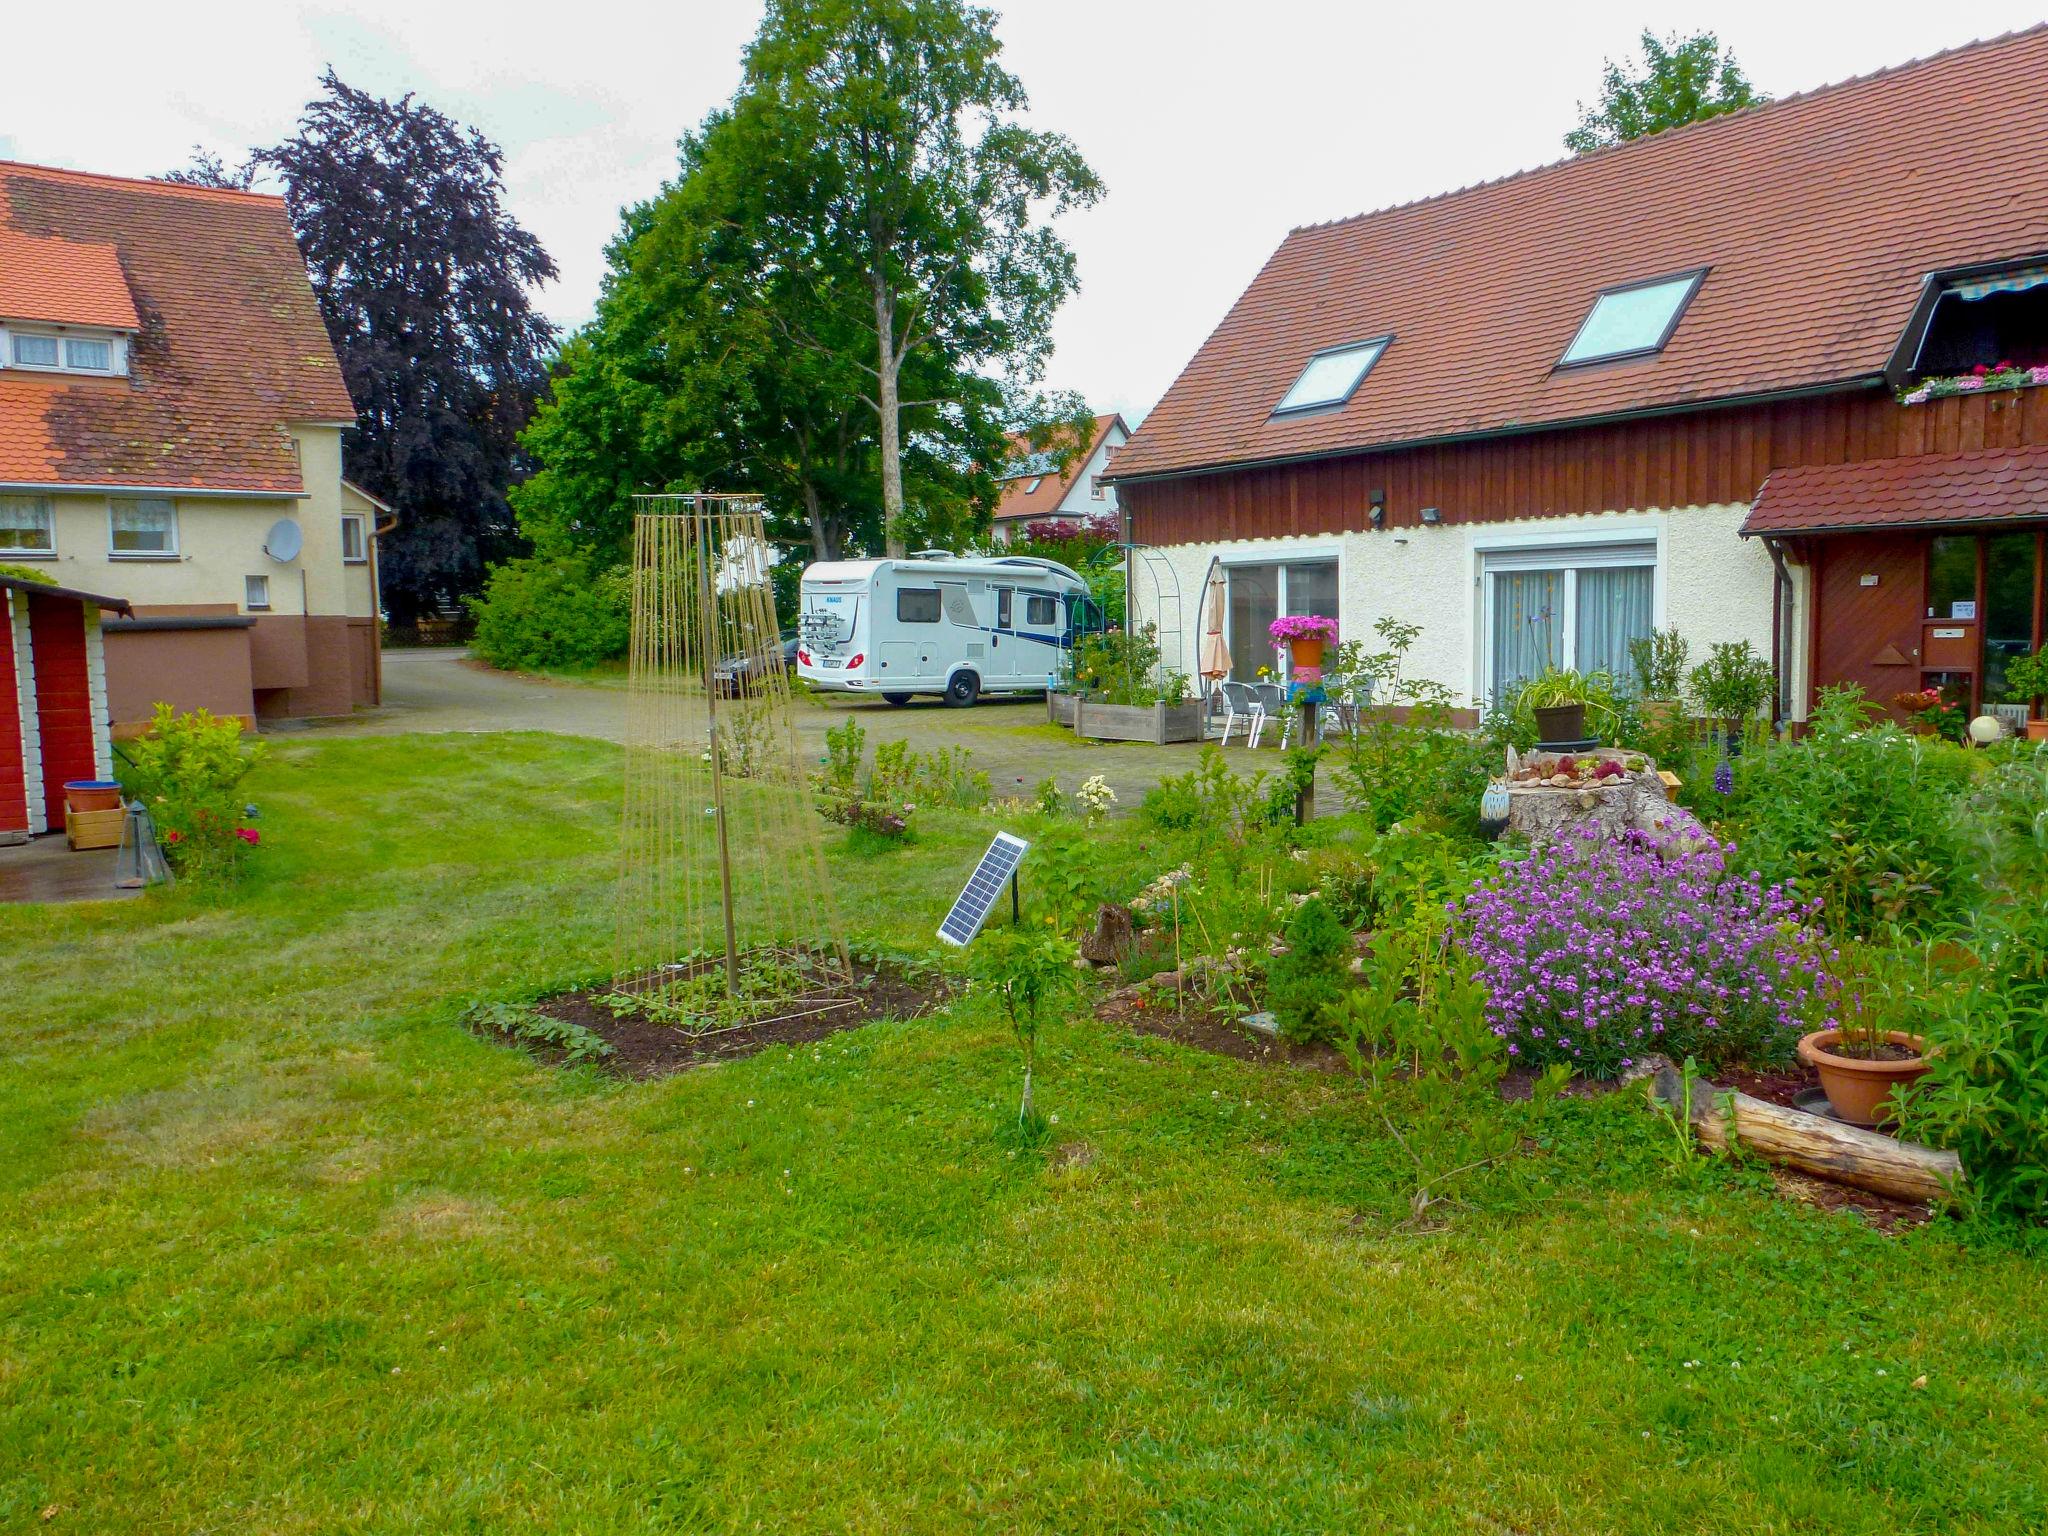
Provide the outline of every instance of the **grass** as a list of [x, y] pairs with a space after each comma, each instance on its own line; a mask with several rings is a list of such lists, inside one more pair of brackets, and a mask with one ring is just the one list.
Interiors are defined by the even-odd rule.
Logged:
[[[765, 1530], [1636, 1532], [2009, 1532], [2047, 1522], [2048, 1348], [2043, 1265], [1938, 1227], [1899, 1239], [1779, 1199], [1752, 1173], [1675, 1168], [1659, 1125], [1629, 1099], [1514, 1105], [1396, 1092], [1375, 1102], [1338, 1079], [1258, 1070], [1074, 1019], [1043, 1041], [1038, 1107], [1059, 1118], [1043, 1148], [1014, 1136], [1015, 1048], [977, 1003], [647, 1085], [544, 1068], [455, 1024], [471, 1000], [520, 998], [600, 972], [609, 953], [618, 753], [595, 742], [503, 736], [283, 743], [253, 783], [266, 837], [254, 880], [223, 904], [183, 895], [104, 907], [0, 910], [6, 1155], [0, 1168], [0, 1529], [263, 1532]], [[834, 858], [865, 932], [891, 944], [923, 943], [991, 824], [931, 815], [917, 845], [880, 859]], [[1489, 1155], [1499, 1160], [1457, 1177], [1425, 1231], [1408, 1221], [1416, 1184]], [[1145, 866], [1139, 831], [1119, 823], [1104, 856]]]

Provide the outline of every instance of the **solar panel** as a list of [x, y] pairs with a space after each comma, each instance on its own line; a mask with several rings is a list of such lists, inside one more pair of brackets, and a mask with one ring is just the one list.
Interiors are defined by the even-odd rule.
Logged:
[[965, 947], [975, 937], [1005, 884], [1017, 869], [1029, 843], [1008, 833], [998, 832], [938, 930], [939, 939], [958, 947]]

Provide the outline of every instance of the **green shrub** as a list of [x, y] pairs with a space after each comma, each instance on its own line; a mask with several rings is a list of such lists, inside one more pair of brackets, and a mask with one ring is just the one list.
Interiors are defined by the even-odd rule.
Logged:
[[239, 874], [248, 851], [261, 841], [256, 829], [244, 825], [245, 811], [236, 790], [266, 752], [263, 743], [244, 742], [241, 722], [233, 717], [219, 718], [204, 710], [180, 715], [167, 704], [157, 704], [149, 731], [126, 745], [128, 791], [147, 805], [171, 862], [182, 876], [204, 882], [229, 880]]
[[1115, 629], [1080, 637], [1072, 655], [1072, 687], [1104, 703], [1142, 706], [1161, 701], [1176, 702], [1187, 696], [1189, 682], [1183, 673], [1161, 669], [1161, 656], [1156, 627], [1149, 622], [1131, 630]]
[[1349, 986], [1349, 966], [1353, 951], [1350, 933], [1322, 899], [1312, 895], [1299, 906], [1284, 928], [1285, 952], [1273, 959], [1268, 968], [1267, 1001], [1285, 1038], [1300, 1041], [1327, 1040], [1335, 1035], [1337, 1010]]
[[1182, 775], [1166, 776], [1145, 796], [1139, 814], [1162, 830], [1196, 833], [1199, 842], [1240, 841], [1248, 834], [1270, 824], [1273, 798], [1265, 786], [1267, 776], [1262, 769], [1247, 779], [1230, 770], [1219, 748], [1206, 744], [1201, 751], [1198, 767]]
[[1681, 631], [1674, 627], [1629, 640], [1628, 651], [1639, 697], [1650, 700], [1673, 701], [1682, 700], [1690, 656], [1689, 643]]
[[1956, 1151], [1968, 1181], [1959, 1193], [1965, 1205], [1992, 1217], [2048, 1225], [2048, 912], [2036, 891], [2002, 909], [2000, 919], [1978, 930], [1970, 943], [1978, 963], [1963, 985], [1937, 997], [1934, 1019], [1927, 1031], [1929, 1071], [1904, 1097], [1900, 1117], [1903, 1134]]
[[1963, 801], [1976, 780], [1971, 753], [1946, 743], [1905, 733], [1889, 719], [1876, 721], [1859, 688], [1824, 688], [1805, 737], [1755, 745], [1736, 761], [1719, 826], [1736, 844], [1735, 861], [1822, 904], [1823, 919], [1834, 931], [1865, 935], [1893, 923], [1918, 930], [1962, 916], [1975, 896], [1980, 859]]
[[1709, 658], [1692, 669], [1690, 683], [1693, 698], [1702, 714], [1736, 728], [1762, 710], [1770, 702], [1777, 678], [1769, 662], [1747, 641], [1715, 644], [1710, 649]]
[[630, 577], [623, 568], [600, 570], [576, 557], [548, 559], [532, 557], [493, 566], [483, 595], [469, 600], [475, 623], [473, 650], [492, 666], [517, 670], [588, 667], [624, 656], [630, 639], [631, 617]]

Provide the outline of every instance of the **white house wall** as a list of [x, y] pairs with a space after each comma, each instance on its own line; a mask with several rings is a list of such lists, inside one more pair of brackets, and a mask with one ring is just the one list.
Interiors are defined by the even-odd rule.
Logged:
[[[1480, 565], [1487, 550], [1607, 542], [1656, 542], [1657, 556], [1653, 611], [1657, 627], [1676, 627], [1689, 641], [1696, 661], [1715, 643], [1746, 640], [1767, 656], [1771, 639], [1772, 564], [1761, 542], [1738, 537], [1746, 506], [1728, 504], [1643, 512], [1614, 513], [1169, 546], [1161, 549], [1180, 593], [1181, 635], [1177, 650], [1182, 671], [1195, 675], [1203, 623], [1201, 587], [1213, 556], [1227, 564], [1334, 558], [1338, 561], [1340, 638], [1370, 640], [1375, 622], [1386, 616], [1417, 625], [1421, 632], [1409, 656], [1408, 674], [1442, 683], [1464, 707], [1476, 707], [1482, 678]], [[1796, 604], [1789, 659], [1795, 701], [1805, 695], [1805, 571], [1793, 566]], [[1144, 562], [1138, 563], [1131, 603], [1136, 622], [1163, 618], [1162, 631], [1172, 629], [1171, 601], [1159, 612]]]

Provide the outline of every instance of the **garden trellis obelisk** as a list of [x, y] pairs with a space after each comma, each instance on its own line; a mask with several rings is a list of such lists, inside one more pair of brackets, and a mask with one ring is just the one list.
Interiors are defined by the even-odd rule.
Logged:
[[696, 494], [635, 497], [622, 857], [617, 929], [620, 988], [648, 992], [713, 960], [736, 993], [749, 970], [787, 974], [788, 965], [749, 967], [749, 957], [768, 954], [843, 973], [848, 963], [835, 903], [825, 875], [818, 818], [795, 732], [792, 691], [769, 577], [775, 557], [758, 499], [750, 496]]

